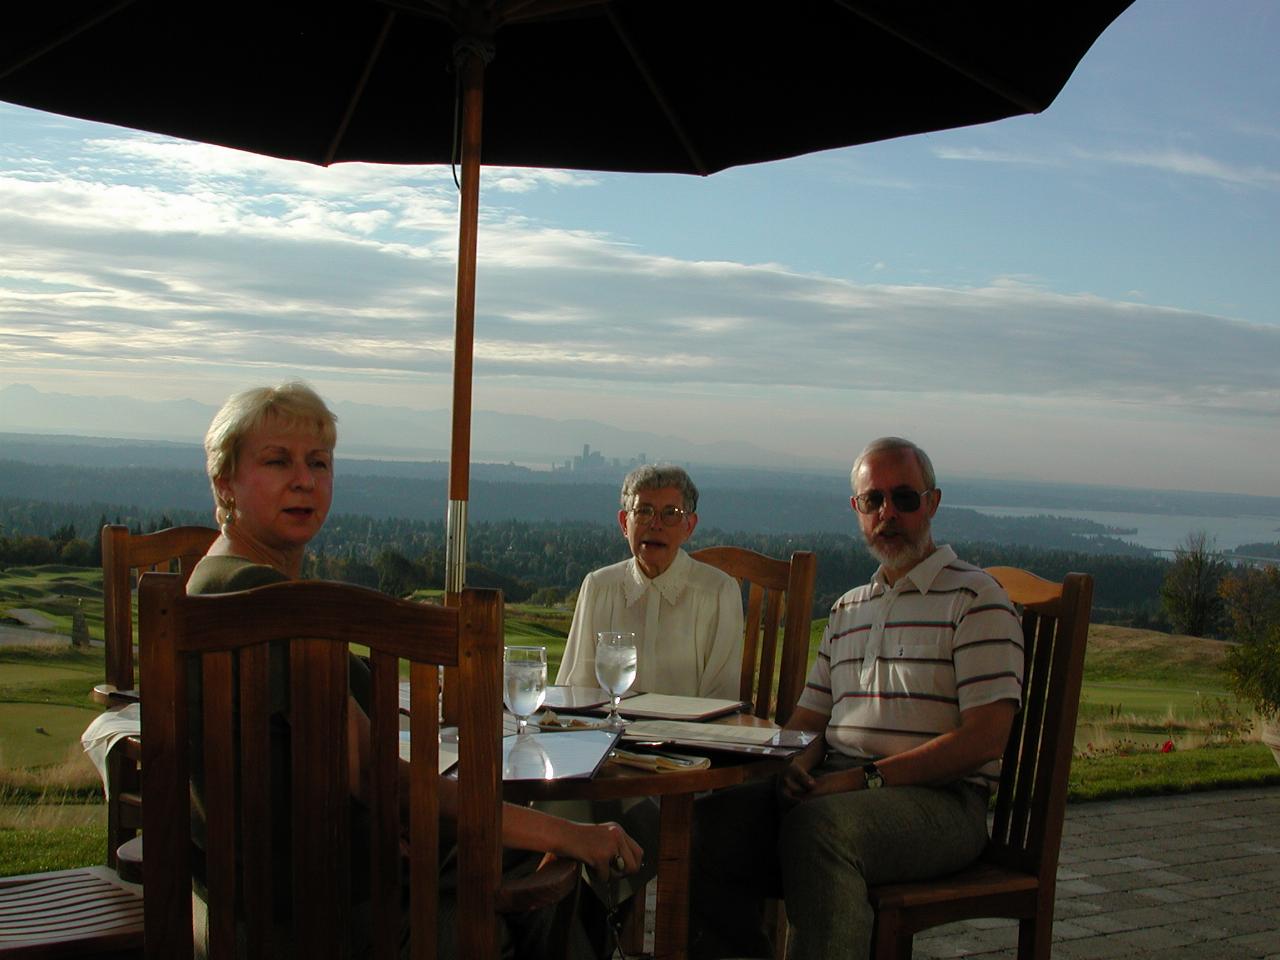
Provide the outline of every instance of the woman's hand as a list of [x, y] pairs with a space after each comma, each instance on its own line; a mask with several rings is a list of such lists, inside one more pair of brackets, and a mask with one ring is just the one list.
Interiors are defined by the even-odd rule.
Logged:
[[601, 824], [585, 824], [571, 823], [565, 839], [564, 849], [556, 850], [557, 854], [574, 858], [588, 865], [599, 877], [606, 879], [611, 875], [628, 875], [636, 872], [643, 863], [643, 850], [625, 831], [618, 823], [609, 822]]

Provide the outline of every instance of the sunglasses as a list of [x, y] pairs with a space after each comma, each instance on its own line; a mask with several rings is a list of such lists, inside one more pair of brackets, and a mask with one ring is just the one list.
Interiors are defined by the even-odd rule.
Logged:
[[[892, 489], [887, 495], [895, 510], [901, 513], [914, 513], [921, 507], [922, 499], [925, 495], [934, 492], [936, 488], [918, 491], [905, 487]], [[886, 492], [879, 490], [871, 490], [853, 497], [853, 501], [858, 512], [865, 514], [875, 513], [883, 507], [886, 499]]]

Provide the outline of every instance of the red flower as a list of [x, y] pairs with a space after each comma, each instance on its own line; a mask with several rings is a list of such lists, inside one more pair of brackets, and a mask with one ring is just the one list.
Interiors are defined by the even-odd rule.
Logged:
[[1161, 749], [1160, 753], [1168, 753], [1174, 751], [1174, 744], [1172, 740], [1166, 740]]

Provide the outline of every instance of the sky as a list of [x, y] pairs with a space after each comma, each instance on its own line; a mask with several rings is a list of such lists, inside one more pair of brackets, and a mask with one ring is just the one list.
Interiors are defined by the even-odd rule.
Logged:
[[[928, 448], [940, 473], [1274, 495], [1280, 474], [1280, 6], [1271, 0], [1139, 0], [1099, 38], [1055, 102], [1043, 114], [728, 170], [710, 177], [484, 168], [480, 196], [475, 409], [594, 421], [702, 442], [743, 440], [775, 452], [781, 465], [846, 463], [873, 436], [906, 435]], [[325, 169], [0, 105], [0, 388], [20, 383], [62, 393], [220, 403], [232, 390], [301, 376], [331, 400], [411, 408], [434, 420], [448, 415], [458, 199], [449, 168], [343, 164]]]

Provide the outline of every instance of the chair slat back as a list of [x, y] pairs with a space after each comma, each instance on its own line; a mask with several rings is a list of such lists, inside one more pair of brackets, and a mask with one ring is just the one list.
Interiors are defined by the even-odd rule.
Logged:
[[690, 557], [714, 566], [738, 580], [746, 589], [743, 656], [739, 699], [752, 703], [754, 716], [773, 719], [784, 725], [793, 710], [803, 688], [806, 675], [817, 557], [810, 551], [793, 552], [789, 562], [740, 547], [716, 546], [691, 552]]
[[199, 526], [174, 527], [148, 534], [132, 535], [125, 525], [109, 524], [102, 527], [103, 611], [106, 681], [120, 690], [134, 689], [137, 685], [134, 676], [132, 596], [135, 570], [139, 574], [148, 570], [175, 570], [183, 575], [184, 581], [218, 535], [218, 530]]
[[1051, 884], [1057, 866], [1092, 601], [1093, 580], [1088, 574], [1070, 573], [1059, 585], [1014, 568], [994, 567], [987, 570], [1022, 608], [1025, 664], [1023, 699], [1003, 760], [1001, 779], [997, 790], [991, 840], [983, 858], [1000, 865], [1039, 875], [1042, 883]]
[[[187, 597], [179, 575], [150, 573], [140, 583], [143, 737], [146, 936], [147, 958], [192, 956], [190, 780], [195, 757], [202, 768], [209, 951], [212, 960], [235, 956], [239, 937], [254, 957], [277, 957], [286, 938], [294, 956], [333, 957], [347, 955], [353, 857], [367, 858], [374, 957], [397, 957], [400, 930], [409, 929], [414, 957], [435, 957], [439, 852], [438, 701], [441, 666], [456, 667], [478, 704], [463, 720], [459, 736], [459, 917], [458, 943], [463, 956], [496, 956], [495, 924], [475, 919], [495, 917], [500, 866], [499, 700], [502, 605], [498, 591], [466, 589], [458, 609], [410, 603], [348, 585], [294, 581], [233, 594]], [[366, 843], [352, 831], [348, 741], [350, 643], [369, 647], [372, 685], [364, 791], [371, 820]], [[409, 661], [412, 753], [405, 785], [399, 760], [399, 661]], [[202, 706], [199, 743], [190, 743], [188, 663], [199, 660]], [[410, 906], [402, 918], [400, 799], [408, 794]], [[279, 680], [287, 656], [287, 720], [271, 692]], [[287, 825], [273, 811], [284, 793], [289, 797]], [[280, 899], [291, 888], [291, 907]]]

